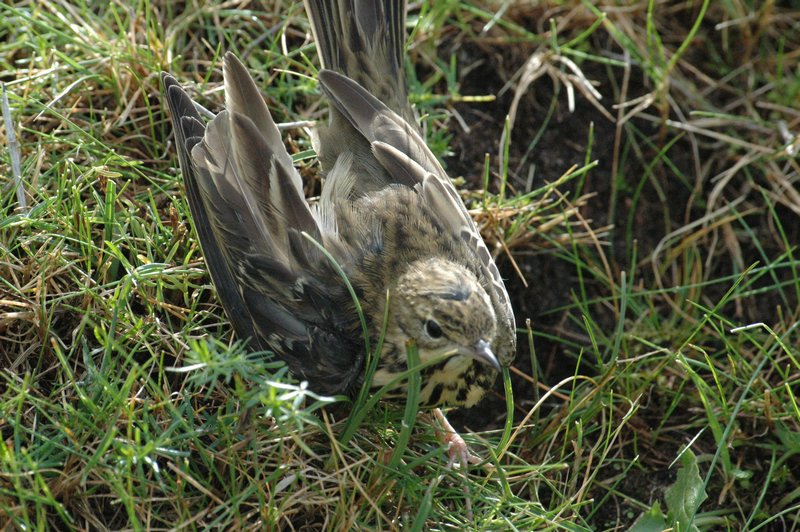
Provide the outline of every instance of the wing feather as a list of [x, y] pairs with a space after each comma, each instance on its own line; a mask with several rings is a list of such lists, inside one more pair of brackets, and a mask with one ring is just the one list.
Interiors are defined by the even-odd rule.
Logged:
[[287, 362], [295, 375], [309, 381], [313, 390], [327, 394], [344, 393], [357, 384], [363, 369], [363, 344], [360, 340], [358, 320], [348, 293], [328, 261], [301, 233], [306, 233], [330, 247], [343, 264], [349, 262], [342, 252], [350, 249], [336, 241], [336, 234], [320, 228], [303, 194], [302, 183], [267, 107], [247, 71], [234, 56], [226, 54], [224, 64], [227, 108], [205, 125], [190, 98], [171, 76], [164, 74], [162, 78], [173, 121], [181, 168], [193, 221], [219, 298], [238, 336], [250, 340], [250, 348], [274, 351]]

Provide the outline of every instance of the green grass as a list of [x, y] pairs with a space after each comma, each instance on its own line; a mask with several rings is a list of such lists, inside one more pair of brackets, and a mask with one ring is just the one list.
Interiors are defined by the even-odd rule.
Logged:
[[[591, 2], [496, 3], [436, 2], [411, 11], [410, 71], [412, 98], [423, 115], [431, 147], [448, 165], [509, 280], [520, 328], [520, 351], [506, 387], [514, 386], [513, 420], [500, 399], [460, 416], [464, 436], [486, 464], [453, 471], [433, 423], [414, 416], [413, 408], [359, 398], [359, 416], [348, 417], [349, 403], [315, 396], [292, 382], [284, 366], [237, 344], [212, 288], [191, 226], [159, 83], [160, 71], [171, 71], [206, 108], [221, 108], [221, 55], [231, 49], [245, 59], [279, 122], [324, 120], [324, 107], [314, 77], [317, 61], [301, 5], [295, 2], [227, 3], [224, 7], [152, 1], [106, 4], [44, 1], [0, 3], [0, 79], [6, 87], [18, 143], [26, 205], [21, 207], [13, 182], [8, 133], [0, 135], [0, 521], [0, 530], [229, 528], [615, 530], [684, 530], [797, 529], [800, 524], [800, 295], [798, 162], [800, 37], [798, 14], [769, 2], [637, 2], [605, 13]], [[292, 126], [283, 132], [312, 194], [318, 182], [307, 131]]]

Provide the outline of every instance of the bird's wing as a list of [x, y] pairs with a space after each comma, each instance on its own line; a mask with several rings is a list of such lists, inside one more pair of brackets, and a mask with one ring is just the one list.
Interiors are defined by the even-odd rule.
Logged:
[[501, 325], [496, 349], [502, 361], [508, 364], [513, 358], [516, 344], [513, 312], [503, 280], [474, 222], [442, 167], [415, 128], [352, 79], [333, 71], [323, 70], [319, 76], [321, 87], [333, 105], [370, 144], [375, 157], [396, 183], [412, 187], [420, 192], [431, 211], [452, 232], [459, 235], [472, 252], [483, 276], [490, 284], [488, 291]]
[[[324, 255], [302, 233], [320, 242], [337, 237], [322, 230], [304, 197], [301, 180], [283, 143], [279, 132], [254, 82], [245, 68], [231, 53], [224, 58], [226, 109], [205, 126], [190, 98], [170, 75], [163, 74], [164, 88], [172, 116], [180, 163], [193, 220], [211, 276], [223, 306], [239, 337], [250, 340], [250, 348], [274, 351], [288, 363], [295, 375], [310, 382], [312, 389], [321, 393], [342, 393], [357, 383], [362, 369], [364, 346], [358, 342], [360, 329], [348, 292]], [[332, 242], [332, 249], [344, 249]]]

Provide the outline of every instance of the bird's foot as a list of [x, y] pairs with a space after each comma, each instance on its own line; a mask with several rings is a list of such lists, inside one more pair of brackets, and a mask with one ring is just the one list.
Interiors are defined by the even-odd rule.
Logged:
[[462, 487], [465, 498], [466, 506], [466, 515], [469, 521], [473, 520], [472, 500], [466, 475], [468, 464], [478, 465], [484, 463], [484, 467], [492, 468], [491, 464], [485, 463], [483, 459], [473, 453], [465, 441], [461, 436], [454, 428], [441, 410], [437, 408], [433, 410], [434, 416], [442, 429], [436, 428], [437, 435], [448, 448], [448, 468], [455, 469], [456, 465], [463, 472], [464, 478], [464, 482]]
[[454, 428], [444, 414], [441, 409], [437, 408], [433, 410], [434, 416], [440, 425], [442, 430], [436, 430], [437, 435], [448, 448], [448, 457], [449, 455], [448, 467], [453, 468], [456, 464], [465, 470], [468, 464], [476, 465], [484, 461], [472, 452], [469, 447], [459, 433]]

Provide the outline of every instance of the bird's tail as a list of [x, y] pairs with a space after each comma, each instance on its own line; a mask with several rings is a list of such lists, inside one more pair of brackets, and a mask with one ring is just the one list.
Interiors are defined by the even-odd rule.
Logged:
[[411, 124], [417, 124], [409, 102], [404, 69], [406, 0], [304, 0], [323, 67], [341, 73], [354, 80]]

